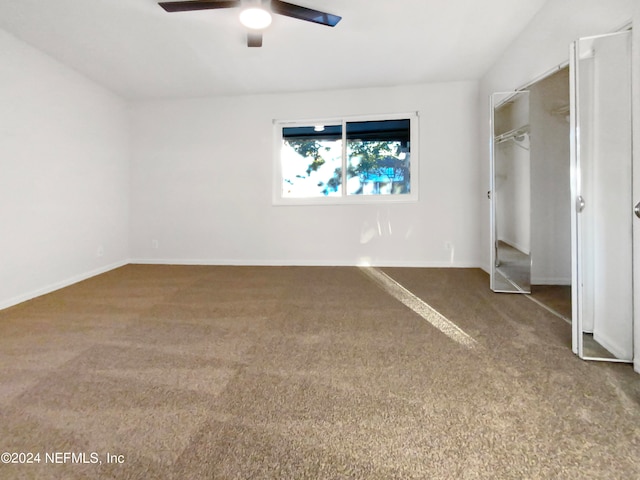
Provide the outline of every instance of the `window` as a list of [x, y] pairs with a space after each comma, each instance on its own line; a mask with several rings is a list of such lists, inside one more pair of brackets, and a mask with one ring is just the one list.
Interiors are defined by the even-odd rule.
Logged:
[[417, 201], [417, 141], [418, 131], [416, 113], [342, 119], [323, 119], [299, 122], [276, 122], [276, 137], [274, 201], [278, 204], [305, 204]]

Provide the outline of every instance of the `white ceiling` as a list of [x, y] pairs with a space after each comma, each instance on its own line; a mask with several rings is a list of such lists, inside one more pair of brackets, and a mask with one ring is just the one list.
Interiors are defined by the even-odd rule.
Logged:
[[285, 92], [396, 85], [429, 82], [477, 79], [490, 67], [547, 0], [287, 0], [293, 3], [342, 16], [342, 21], [333, 28], [276, 15], [272, 24], [265, 32], [263, 48], [247, 48], [244, 28], [238, 22], [238, 8], [168, 14], [153, 0], [0, 0], [0, 27], [127, 99], [169, 98], [235, 94]]

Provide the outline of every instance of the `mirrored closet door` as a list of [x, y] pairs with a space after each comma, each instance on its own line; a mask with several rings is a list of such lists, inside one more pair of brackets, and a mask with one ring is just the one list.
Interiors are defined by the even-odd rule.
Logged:
[[530, 226], [531, 222], [530, 199], [531, 172], [530, 167], [529, 110], [529, 91], [494, 93], [491, 99], [491, 136], [490, 140], [491, 152], [491, 185], [489, 195], [491, 202], [491, 243], [492, 247], [491, 270], [491, 289], [496, 292], [513, 293], [531, 293], [531, 267]]

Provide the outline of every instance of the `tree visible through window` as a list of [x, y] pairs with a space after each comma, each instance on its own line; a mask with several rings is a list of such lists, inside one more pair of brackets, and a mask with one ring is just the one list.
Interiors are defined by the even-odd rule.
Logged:
[[281, 187], [281, 198], [345, 197], [356, 196], [407, 196], [412, 193], [411, 174], [411, 118], [397, 118], [399, 119], [330, 122], [326, 124], [282, 126], [282, 141], [280, 153]]
[[283, 180], [283, 196], [288, 197], [341, 196], [342, 160], [342, 125], [325, 125], [313, 127], [283, 127], [283, 145], [281, 157]]
[[358, 122], [347, 123], [347, 194], [364, 195], [407, 194], [411, 192], [410, 179], [410, 119], [393, 120]]

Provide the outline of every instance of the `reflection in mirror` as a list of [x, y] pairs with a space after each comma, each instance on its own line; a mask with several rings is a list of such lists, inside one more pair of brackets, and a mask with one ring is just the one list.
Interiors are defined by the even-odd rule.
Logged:
[[529, 126], [529, 93], [525, 91], [517, 92], [497, 93], [492, 96], [491, 178], [492, 255], [491, 288], [497, 292], [530, 293], [531, 288], [530, 207], [530, 149]]

